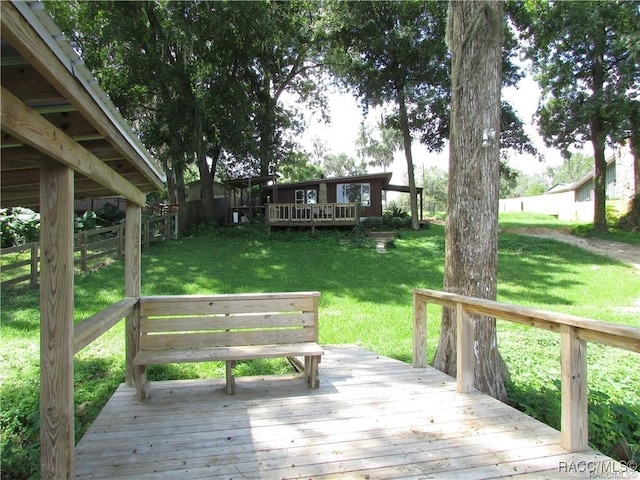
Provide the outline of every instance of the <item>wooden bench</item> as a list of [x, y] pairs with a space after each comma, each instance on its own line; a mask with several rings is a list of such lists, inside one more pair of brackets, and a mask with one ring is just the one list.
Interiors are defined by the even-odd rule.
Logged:
[[231, 294], [200, 296], [157, 296], [140, 298], [140, 319], [138, 343], [133, 361], [138, 400], [144, 400], [149, 396], [150, 385], [146, 377], [146, 366], [153, 364], [216, 361], [226, 361], [226, 387], [229, 394], [236, 392], [233, 370], [236, 361], [253, 359], [283, 357], [304, 357], [305, 379], [311, 388], [319, 388], [318, 365], [324, 352], [318, 344], [318, 306], [319, 292], [289, 292], [285, 293]]

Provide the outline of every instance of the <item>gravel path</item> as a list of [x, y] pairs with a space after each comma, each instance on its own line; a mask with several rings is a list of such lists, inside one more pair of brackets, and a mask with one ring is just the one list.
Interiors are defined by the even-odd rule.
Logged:
[[633, 265], [640, 273], [640, 246], [595, 238], [579, 237], [553, 229], [545, 228], [529, 228], [516, 228], [505, 230], [506, 232], [556, 240], [562, 242], [571, 244], [588, 251]]

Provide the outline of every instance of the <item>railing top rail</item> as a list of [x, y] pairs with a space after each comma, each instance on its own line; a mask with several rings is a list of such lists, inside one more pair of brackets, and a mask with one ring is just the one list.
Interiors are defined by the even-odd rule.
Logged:
[[539, 328], [557, 331], [564, 325], [576, 328], [583, 332], [582, 336], [586, 339], [610, 345], [640, 353], [640, 328], [624, 325], [610, 323], [572, 315], [526, 307], [446, 292], [427, 289], [414, 289], [414, 296], [425, 299], [430, 302], [447, 307], [454, 307], [458, 304], [462, 305], [467, 312], [480, 314], [504, 320], [527, 324]]
[[356, 202], [351, 202], [347, 203], [339, 202], [330, 202], [306, 203], [284, 202], [277, 202], [273, 203], [269, 203], [268, 206], [289, 206], [306, 207], [310, 207], [331, 206], [329, 205], [338, 206], [356, 206], [359, 204]]
[[189, 301], [195, 302], [208, 301], [241, 300], [247, 301], [254, 300], [277, 299], [291, 299], [313, 297], [320, 297], [320, 291], [298, 291], [300, 292], [256, 293], [222, 294], [196, 295], [171, 295], [149, 296], [140, 296], [140, 303], [166, 302]]

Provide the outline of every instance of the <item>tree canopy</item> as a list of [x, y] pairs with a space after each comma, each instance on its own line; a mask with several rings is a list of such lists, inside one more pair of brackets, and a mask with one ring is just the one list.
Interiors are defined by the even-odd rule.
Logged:
[[618, 142], [634, 136], [633, 122], [638, 112], [640, 88], [640, 3], [628, 1], [549, 2], [538, 0], [529, 0], [515, 18], [528, 45], [528, 56], [533, 60], [534, 70], [543, 94], [537, 115], [540, 130], [547, 144], [558, 147], [567, 155], [570, 146], [580, 147], [588, 141], [593, 145], [595, 164], [595, 195], [594, 230], [606, 231], [605, 202], [605, 179], [606, 173], [605, 146], [607, 141]]
[[355, 93], [365, 109], [375, 106], [384, 106], [392, 109], [383, 122], [388, 126], [392, 126], [400, 132], [406, 160], [410, 192], [410, 202], [413, 228], [418, 228], [416, 187], [411, 146], [414, 136], [421, 135], [432, 148], [440, 148], [446, 137], [446, 115], [448, 100], [448, 85], [449, 71], [448, 58], [444, 37], [446, 21], [446, 4], [439, 2], [407, 1], [401, 2], [360, 2], [338, 1], [330, 4], [328, 14], [332, 28], [331, 40], [333, 49], [331, 53], [333, 72], [341, 82]]
[[289, 161], [297, 162], [294, 134], [302, 128], [298, 111], [282, 106], [281, 97], [285, 91], [294, 93], [310, 105], [323, 106], [323, 94], [310, 72], [317, 66], [322, 43], [316, 23], [317, 9], [312, 2], [204, 2], [164, 1], [155, 2], [57, 1], [47, 3], [48, 10], [82, 53], [86, 62], [125, 117], [138, 127], [147, 146], [160, 158], [167, 173], [169, 194], [172, 203], [183, 205], [185, 200], [184, 173], [192, 164], [197, 168], [202, 185], [205, 217], [212, 218], [214, 209], [212, 186], [214, 175], [223, 178], [264, 173], [276, 170]]

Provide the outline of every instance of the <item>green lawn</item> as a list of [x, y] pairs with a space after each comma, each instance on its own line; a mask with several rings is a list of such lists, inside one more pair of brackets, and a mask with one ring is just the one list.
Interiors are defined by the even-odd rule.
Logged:
[[[145, 295], [319, 290], [322, 294], [320, 302], [320, 342], [326, 344], [355, 343], [379, 353], [410, 362], [412, 349], [412, 290], [417, 287], [442, 289], [444, 254], [444, 227], [435, 225], [430, 230], [403, 232], [386, 254], [379, 254], [360, 238], [345, 239], [334, 233], [317, 234], [285, 233], [266, 237], [245, 226], [164, 243], [143, 252], [143, 291]], [[629, 267], [558, 242], [502, 233], [500, 240], [499, 273], [499, 300], [563, 312], [640, 327], [640, 283], [637, 271]], [[25, 289], [2, 290], [2, 355], [0, 372], [2, 407], [2, 478], [27, 478], [38, 471], [38, 292]], [[624, 438], [637, 451], [640, 440], [640, 355], [589, 343], [588, 349], [592, 444], [611, 456], [613, 445]], [[559, 424], [559, 338], [554, 334], [504, 322], [499, 322], [499, 347], [512, 375], [507, 387], [514, 405], [558, 428]], [[124, 334], [122, 322], [76, 357], [76, 393], [77, 440], [118, 385], [124, 378]], [[76, 322], [123, 297], [123, 262], [119, 262], [76, 277]], [[185, 364], [155, 367], [149, 371], [152, 379], [224, 375], [219, 364]], [[239, 374], [284, 371], [287, 367], [282, 360], [241, 364]], [[438, 334], [438, 321], [429, 321], [428, 357], [433, 356]], [[438, 309], [432, 306], [428, 319], [438, 319]]]

